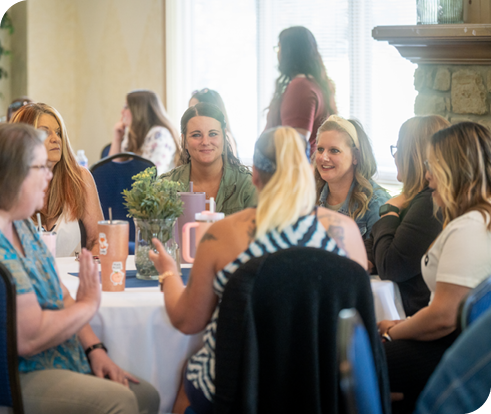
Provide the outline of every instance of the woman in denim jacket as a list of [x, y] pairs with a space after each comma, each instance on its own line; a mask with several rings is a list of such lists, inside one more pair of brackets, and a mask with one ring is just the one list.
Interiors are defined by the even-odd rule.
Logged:
[[372, 179], [376, 171], [376, 163], [368, 137], [360, 124], [353, 120], [346, 120], [333, 114], [319, 128], [317, 136], [317, 151], [313, 154], [312, 159], [316, 166], [315, 175], [318, 201], [319, 205], [339, 212], [354, 219], [364, 240], [369, 236], [373, 225], [379, 218], [379, 209], [391, 196]]

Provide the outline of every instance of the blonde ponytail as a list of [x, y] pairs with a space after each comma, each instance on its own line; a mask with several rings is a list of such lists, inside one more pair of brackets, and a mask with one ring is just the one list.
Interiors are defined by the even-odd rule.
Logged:
[[261, 165], [256, 165], [256, 154], [254, 160], [254, 165], [264, 186], [259, 195], [256, 216], [256, 238], [260, 238], [268, 232], [274, 229], [280, 231], [293, 224], [302, 216], [310, 213], [315, 206], [315, 183], [312, 171], [305, 153], [305, 142], [293, 128], [287, 127], [279, 127], [263, 133], [256, 143], [256, 151], [277, 167], [274, 173], [268, 173], [261, 169]]

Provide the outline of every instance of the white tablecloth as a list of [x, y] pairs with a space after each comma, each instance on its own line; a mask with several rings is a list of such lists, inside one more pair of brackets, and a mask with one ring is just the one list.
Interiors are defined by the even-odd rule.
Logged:
[[[127, 289], [123, 292], [102, 292], [102, 299], [100, 309], [91, 322], [91, 326], [96, 334], [105, 344], [109, 351], [110, 357], [119, 365], [126, 370], [152, 383], [160, 393], [161, 400], [160, 413], [170, 413], [177, 393], [181, 378], [181, 372], [184, 362], [201, 347], [201, 335], [188, 336], [181, 333], [172, 326], [163, 305], [163, 295], [156, 286], [152, 288], [135, 288]], [[79, 267], [74, 258], [56, 258], [60, 275], [63, 282], [74, 297], [78, 286], [78, 277], [72, 276], [67, 273], [78, 272]], [[127, 269], [135, 269], [134, 262], [134, 256], [129, 256], [127, 263]]]
[[[137, 375], [153, 384], [159, 392], [161, 397], [160, 413], [170, 412], [181, 380], [181, 371], [185, 361], [201, 347], [201, 335], [186, 336], [172, 327], [165, 309], [162, 294], [157, 287], [151, 288], [131, 288], [121, 292], [102, 292], [101, 308], [91, 322], [92, 327], [97, 335], [105, 344], [112, 359], [124, 369]], [[398, 288], [394, 283], [372, 277], [371, 282], [377, 321], [385, 319], [400, 319], [405, 318]], [[78, 262], [71, 258], [56, 258], [61, 280], [75, 298], [79, 278], [68, 274], [78, 272]], [[129, 256], [127, 263], [127, 270], [135, 269], [134, 256]]]

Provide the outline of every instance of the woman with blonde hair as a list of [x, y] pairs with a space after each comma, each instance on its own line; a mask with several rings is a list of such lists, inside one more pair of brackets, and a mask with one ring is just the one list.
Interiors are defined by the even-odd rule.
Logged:
[[[95, 255], [99, 254], [97, 222], [103, 219], [103, 216], [95, 183], [91, 174], [88, 170], [78, 165], [69, 141], [65, 125], [61, 116], [55, 108], [43, 103], [31, 103], [22, 107], [12, 118], [11, 123], [25, 123], [31, 125], [47, 134], [44, 144], [48, 153], [48, 166], [54, 175], [46, 191], [44, 207], [40, 210], [42, 225], [46, 231], [53, 231], [57, 233], [56, 252], [57, 257], [73, 256], [84, 246]], [[33, 219], [37, 222], [34, 214]]]
[[436, 132], [450, 125], [443, 117], [436, 115], [412, 117], [401, 126], [396, 148], [392, 147], [398, 173], [396, 178], [403, 183], [402, 193], [390, 199], [380, 210], [381, 219], [373, 226], [371, 240], [366, 244], [369, 262], [375, 266], [375, 272], [384, 280], [390, 280], [398, 284], [406, 316], [410, 316], [429, 303], [430, 292], [422, 277], [420, 263], [421, 258], [442, 229], [441, 222], [433, 215], [433, 205], [427, 179], [425, 178], [426, 170], [424, 163], [430, 138]]
[[387, 341], [385, 346], [392, 392], [403, 393], [404, 398], [401, 403], [407, 412], [412, 412], [416, 399], [445, 352], [457, 337], [456, 324], [459, 304], [468, 293], [491, 274], [491, 135], [488, 129], [476, 123], [463, 122], [437, 132], [431, 137], [426, 174], [435, 204], [439, 207], [443, 220], [443, 230], [420, 261], [423, 277], [431, 292], [431, 300], [428, 306], [420, 310], [409, 319], [379, 322], [379, 331]]
[[114, 128], [113, 140], [109, 152], [109, 156], [122, 152], [132, 152], [152, 161], [156, 166], [159, 175], [179, 165], [181, 152], [178, 140], [178, 134], [168, 117], [161, 100], [155, 92], [148, 90], [136, 90], [127, 94], [125, 104], [121, 112], [121, 119], [116, 124]]
[[[269, 254], [290, 245], [322, 248], [350, 258], [366, 268], [366, 253], [357, 227], [351, 219], [335, 212], [315, 207], [315, 185], [309, 163], [305, 155], [305, 140], [291, 127], [279, 127], [264, 132], [256, 142], [253, 163], [253, 182], [259, 193], [257, 208], [248, 208], [213, 224], [203, 237], [198, 247], [188, 286], [184, 286], [174, 261], [165, 252], [161, 244], [154, 238], [158, 254], [151, 253], [150, 256], [159, 272], [165, 299], [165, 305], [172, 324], [181, 331], [188, 334], [200, 332], [206, 328], [204, 347], [189, 360], [184, 380], [185, 394], [182, 388], [179, 394], [173, 412], [183, 412], [190, 400], [199, 413], [211, 412], [214, 389], [214, 371], [208, 368], [214, 365], [214, 340], [220, 299], [225, 285], [240, 263], [244, 263], [255, 256], [261, 256], [263, 251], [259, 246], [269, 245]], [[277, 244], [269, 240], [281, 240]]]
[[377, 167], [369, 139], [362, 127], [357, 121], [344, 119], [336, 115], [331, 115], [319, 128], [316, 141], [317, 149], [312, 158], [315, 163], [315, 176], [318, 204], [355, 219], [364, 240], [369, 237], [373, 225], [379, 218], [378, 212], [380, 206], [390, 198], [389, 194], [372, 179]]

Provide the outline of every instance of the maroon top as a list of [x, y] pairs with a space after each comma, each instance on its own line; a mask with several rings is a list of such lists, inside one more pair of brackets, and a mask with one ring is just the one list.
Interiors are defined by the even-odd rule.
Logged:
[[317, 130], [329, 115], [326, 107], [321, 89], [314, 80], [303, 77], [295, 77], [288, 85], [282, 97], [281, 103], [277, 102], [271, 106], [267, 116], [267, 122], [266, 129], [281, 126], [290, 126], [294, 128], [299, 128], [307, 130], [311, 132], [309, 140], [311, 149], [310, 153], [313, 154], [316, 149], [316, 140]]

